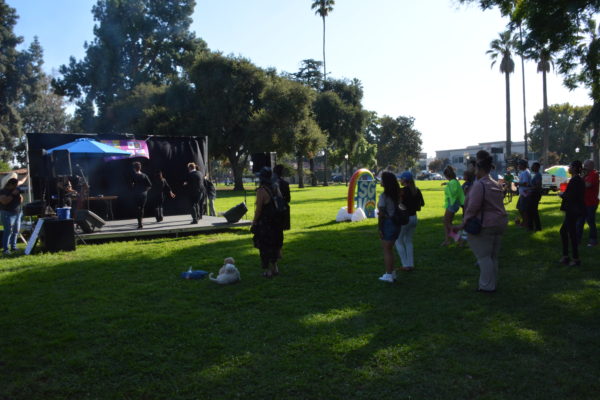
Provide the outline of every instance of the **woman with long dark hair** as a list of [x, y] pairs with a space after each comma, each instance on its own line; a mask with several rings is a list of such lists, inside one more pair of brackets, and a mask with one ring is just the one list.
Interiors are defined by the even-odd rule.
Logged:
[[464, 192], [456, 177], [456, 172], [452, 166], [448, 165], [443, 172], [445, 177], [448, 181], [445, 187], [444, 192], [445, 196], [444, 205], [445, 210], [443, 222], [444, 224], [445, 237], [442, 246], [448, 246], [451, 242], [452, 222], [456, 213], [464, 203]]
[[399, 236], [395, 243], [396, 249], [401, 259], [403, 270], [408, 271], [412, 271], [414, 267], [414, 255], [413, 238], [417, 223], [417, 213], [425, 204], [421, 191], [416, 186], [411, 172], [405, 171], [400, 176], [400, 182], [402, 186], [401, 193], [402, 202], [406, 208], [409, 216], [408, 224], [402, 226]]
[[395, 175], [391, 172], [385, 170], [381, 175], [381, 181], [384, 191], [379, 197], [378, 206], [378, 220], [379, 234], [381, 241], [383, 250], [385, 270], [384, 274], [378, 280], [392, 283], [395, 279], [393, 246], [400, 234], [401, 226], [396, 224], [393, 219], [394, 214], [401, 203], [400, 187]]
[[18, 187], [19, 182], [17, 178], [10, 178], [0, 191], [0, 216], [3, 226], [2, 244], [4, 255], [9, 255], [11, 251], [16, 251], [17, 247], [17, 240], [20, 228], [20, 224], [22, 216], [21, 205], [23, 201], [23, 197]]
[[254, 246], [259, 249], [261, 264], [264, 271], [263, 276], [269, 278], [279, 274], [278, 264], [277, 263], [280, 256], [283, 243], [283, 231], [282, 218], [278, 213], [275, 206], [273, 198], [275, 194], [281, 195], [275, 191], [279, 188], [272, 186], [272, 170], [268, 167], [263, 167], [258, 174], [260, 185], [256, 192], [255, 211], [251, 229], [253, 235]]
[[[569, 165], [569, 172], [572, 176], [568, 183], [565, 192], [561, 194], [562, 200], [560, 209], [565, 212], [564, 220], [560, 230], [563, 256], [560, 260], [560, 263], [571, 266], [578, 266], [582, 263], [579, 258], [578, 248], [577, 231], [576, 227], [577, 221], [580, 217], [585, 215], [585, 204], [584, 200], [585, 192], [585, 185], [581, 176], [582, 168], [582, 161], [576, 160]], [[573, 259], [569, 259], [569, 240], [571, 243]]]

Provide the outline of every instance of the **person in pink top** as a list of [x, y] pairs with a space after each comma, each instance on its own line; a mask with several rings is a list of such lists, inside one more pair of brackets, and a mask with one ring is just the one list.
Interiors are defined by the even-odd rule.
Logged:
[[496, 291], [501, 240], [508, 223], [508, 217], [503, 204], [504, 191], [501, 185], [490, 177], [490, 171], [494, 168], [493, 159], [487, 151], [481, 151], [477, 153], [476, 173], [477, 179], [469, 191], [465, 204], [464, 218], [462, 224], [455, 226], [454, 230], [464, 229], [466, 222], [472, 218], [478, 218], [482, 221], [481, 230], [478, 234], [467, 233], [469, 246], [476, 257], [480, 272], [479, 282], [477, 292], [492, 293]]
[[583, 168], [585, 188], [584, 200], [585, 206], [585, 215], [579, 218], [577, 222], [577, 238], [579, 243], [581, 243], [583, 236], [584, 223], [587, 222], [589, 229], [589, 234], [588, 247], [592, 247], [598, 245], [597, 230], [595, 219], [599, 201], [599, 175], [592, 160], [588, 160], [583, 163]]

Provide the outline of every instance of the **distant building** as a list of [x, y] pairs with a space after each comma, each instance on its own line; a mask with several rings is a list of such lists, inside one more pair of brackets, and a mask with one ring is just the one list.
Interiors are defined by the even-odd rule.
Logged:
[[419, 153], [418, 164], [418, 170], [422, 171], [427, 169], [428, 161], [427, 157], [427, 153], [422, 153]]
[[[506, 167], [505, 150], [506, 141], [496, 141], [494, 142], [486, 142], [464, 148], [447, 150], [442, 150], [436, 151], [436, 158], [442, 160], [448, 160], [449, 164], [453, 166], [459, 175], [463, 175], [466, 165], [466, 160], [472, 157], [474, 158], [477, 152], [481, 150], [486, 150], [493, 156], [497, 171], [505, 171]], [[513, 155], [518, 154], [522, 156], [525, 152], [525, 141], [511, 142], [511, 151]], [[529, 149], [528, 154], [530, 163], [538, 157], [533, 153]]]

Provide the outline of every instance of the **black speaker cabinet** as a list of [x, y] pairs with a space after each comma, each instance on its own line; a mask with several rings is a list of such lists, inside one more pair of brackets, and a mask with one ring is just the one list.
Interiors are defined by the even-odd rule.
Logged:
[[29, 169], [32, 176], [48, 177], [51, 169], [49, 163], [49, 159], [50, 157], [46, 154], [46, 150], [42, 149], [30, 149], [29, 152]]
[[248, 210], [246, 204], [242, 202], [224, 213], [223, 215], [226, 219], [228, 223], [235, 223], [239, 221], [246, 213]]
[[45, 218], [41, 235], [41, 239], [44, 249], [49, 252], [68, 251], [74, 251], [76, 248], [74, 230], [74, 223], [73, 219], [59, 220], [55, 218]]
[[53, 174], [55, 176], [69, 176], [73, 175], [72, 172], [70, 153], [68, 150], [56, 150], [51, 153], [52, 158]]
[[77, 225], [81, 228], [83, 232], [88, 233], [92, 233], [95, 228], [101, 228], [107, 223], [96, 214], [91, 211], [87, 210], [77, 210], [76, 215], [75, 221]]
[[277, 152], [271, 152], [269, 153], [254, 153], [251, 155], [252, 165], [252, 172], [257, 173], [265, 166], [272, 168], [276, 165], [277, 159]]

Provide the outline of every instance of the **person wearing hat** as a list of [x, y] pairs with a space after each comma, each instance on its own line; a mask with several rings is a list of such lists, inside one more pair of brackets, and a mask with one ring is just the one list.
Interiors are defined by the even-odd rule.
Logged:
[[280, 257], [283, 244], [283, 231], [282, 218], [278, 213], [275, 206], [274, 201], [275, 190], [279, 190], [272, 185], [272, 170], [268, 167], [264, 167], [258, 172], [259, 186], [256, 192], [255, 210], [251, 230], [254, 235], [253, 238], [254, 246], [259, 250], [261, 262], [261, 266], [263, 269], [263, 276], [269, 278], [279, 274], [279, 271], [277, 262]]
[[402, 226], [400, 233], [395, 243], [396, 249], [401, 259], [403, 270], [408, 271], [412, 271], [414, 267], [414, 256], [413, 237], [417, 223], [417, 213], [425, 204], [421, 191], [416, 187], [412, 173], [408, 171], [404, 171], [400, 176], [402, 204], [406, 207], [409, 216], [409, 220], [408, 224]]
[[17, 240], [19, 233], [22, 214], [21, 205], [23, 201], [23, 197], [18, 187], [19, 182], [17, 178], [9, 178], [0, 191], [0, 216], [3, 226], [2, 246], [4, 255], [9, 255], [11, 251], [16, 251], [17, 244]]
[[[578, 247], [577, 230], [576, 226], [578, 219], [585, 215], [585, 184], [581, 176], [582, 168], [582, 163], [578, 160], [574, 160], [569, 167], [569, 172], [572, 176], [568, 183], [566, 190], [560, 195], [562, 199], [560, 209], [565, 212], [564, 220], [560, 230], [563, 255], [559, 263], [570, 266], [578, 266], [582, 263], [579, 258]], [[573, 259], [569, 259], [569, 241], [571, 243]]]

